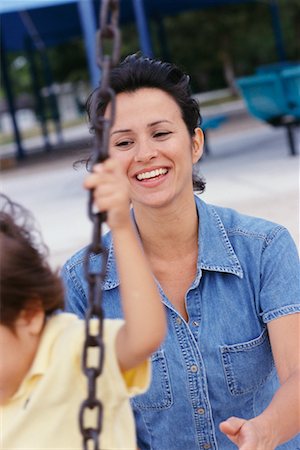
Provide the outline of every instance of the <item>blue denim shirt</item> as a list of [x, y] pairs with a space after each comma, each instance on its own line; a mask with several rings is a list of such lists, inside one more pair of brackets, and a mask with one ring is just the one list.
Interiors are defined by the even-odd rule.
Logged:
[[[260, 219], [242, 215], [230, 209], [210, 206], [195, 196], [199, 219], [199, 246], [196, 278], [186, 293], [186, 307], [189, 319], [188, 324], [175, 309], [160, 287], [162, 300], [166, 307], [168, 326], [168, 334], [162, 345], [152, 356], [152, 383], [147, 393], [133, 398], [132, 404], [136, 420], [139, 447], [143, 450], [188, 450], [213, 449], [227, 450], [237, 448], [219, 430], [219, 423], [232, 415], [248, 419], [260, 414], [270, 402], [279, 385], [269, 340], [266, 324], [273, 319], [300, 311], [299, 274], [299, 259], [296, 247], [287, 230], [280, 226]], [[62, 269], [67, 291], [67, 309], [82, 317], [87, 306], [87, 284], [85, 280], [83, 263], [85, 254], [84, 248], [72, 257]], [[104, 242], [109, 251], [106, 277], [103, 287], [103, 304], [106, 318], [118, 318], [122, 316], [119, 291], [119, 283], [111, 236], [109, 232], [104, 238]], [[278, 448], [293, 450], [300, 449], [300, 436]], [[90, 268], [100, 268], [99, 255], [91, 257]]]

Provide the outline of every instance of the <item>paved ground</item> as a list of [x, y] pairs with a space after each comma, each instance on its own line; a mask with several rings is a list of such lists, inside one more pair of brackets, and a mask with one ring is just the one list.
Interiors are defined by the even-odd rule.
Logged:
[[[205, 156], [199, 166], [200, 171], [207, 181], [207, 190], [202, 196], [208, 202], [235, 208], [247, 214], [263, 217], [286, 226], [299, 246], [299, 158], [289, 156], [285, 132], [260, 123], [244, 114], [232, 118], [220, 128], [210, 132], [209, 137], [211, 152], [209, 156]], [[28, 157], [27, 161], [1, 172], [1, 190], [33, 211], [40, 225], [44, 238], [50, 249], [51, 263], [55, 266], [59, 266], [78, 249], [90, 241], [91, 225], [86, 215], [87, 193], [81, 188], [86, 169], [73, 170], [72, 163], [87, 151], [68, 148], [63, 150], [53, 150], [51, 154], [40, 154]], [[83, 128], [75, 128], [74, 133], [83, 137], [87, 136], [85, 125]], [[297, 134], [298, 151], [300, 154], [300, 134], [298, 129]]]

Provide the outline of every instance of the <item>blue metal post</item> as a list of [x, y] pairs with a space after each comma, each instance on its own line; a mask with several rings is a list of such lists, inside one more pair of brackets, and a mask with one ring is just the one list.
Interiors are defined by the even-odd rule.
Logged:
[[39, 82], [38, 71], [36, 66], [36, 62], [35, 57], [32, 46], [32, 42], [29, 38], [25, 40], [25, 45], [29, 66], [32, 84], [32, 88], [35, 99], [35, 110], [38, 120], [40, 123], [43, 137], [44, 141], [45, 149], [48, 150], [51, 148], [50, 140], [49, 139], [47, 122], [45, 112], [45, 103], [40, 91], [41, 87]]
[[[62, 142], [62, 133], [61, 129], [60, 116], [58, 108], [57, 99], [55, 94], [53, 90], [53, 80], [51, 71], [49, 61], [47, 57], [47, 51], [46, 46], [42, 39], [38, 30], [29, 12], [27, 11], [20, 11], [19, 14], [20, 17], [41, 59], [42, 68], [45, 82], [48, 90], [48, 98], [51, 116], [55, 124], [57, 134], [59, 142]], [[50, 147], [46, 145], [46, 150]], [[33, 58], [31, 61], [34, 64]]]
[[1, 58], [1, 62], [0, 66], [4, 89], [6, 94], [7, 101], [12, 122], [14, 132], [16, 147], [17, 147], [16, 156], [17, 159], [23, 159], [26, 155], [21, 141], [21, 137], [18, 126], [16, 118], [13, 92], [11, 86], [8, 71], [8, 64], [4, 47], [3, 40], [2, 38], [0, 44]]
[[276, 0], [270, 0], [270, 6], [272, 22], [274, 33], [276, 48], [279, 60], [281, 61], [285, 61], [286, 59], [286, 52], [284, 47], [284, 43], [282, 33], [281, 25], [279, 8], [278, 1]]
[[153, 52], [149, 30], [145, 12], [143, 0], [132, 0], [138, 29], [139, 36], [141, 49], [144, 56], [153, 57]]
[[96, 41], [96, 33], [97, 29], [95, 15], [92, 0], [78, 0], [78, 11], [84, 36], [86, 52], [87, 57], [91, 83], [93, 88], [98, 88], [101, 75], [101, 72], [97, 65], [96, 60], [96, 54], [97, 50]]

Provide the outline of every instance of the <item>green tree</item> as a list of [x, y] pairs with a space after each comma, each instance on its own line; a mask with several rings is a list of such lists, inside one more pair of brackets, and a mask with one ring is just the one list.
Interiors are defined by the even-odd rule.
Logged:
[[[254, 3], [222, 6], [194, 11], [167, 18], [165, 21], [171, 54], [173, 60], [184, 67], [192, 76], [193, 85], [196, 90], [206, 90], [228, 86], [234, 91], [234, 77], [242, 75], [252, 73], [257, 66], [278, 61], [276, 50], [269, 3], [265, 1]], [[298, 0], [281, 0], [279, 4], [283, 36], [288, 59], [293, 60], [299, 59], [300, 49], [300, 39], [296, 40], [299, 35], [300, 6]]]
[[[260, 0], [256, 2], [234, 5], [225, 5], [221, 7], [214, 7], [181, 13], [175, 16], [168, 16], [164, 20], [170, 56], [169, 58], [191, 74], [192, 86], [195, 91], [205, 91], [229, 86], [234, 94], [235, 88], [234, 81], [235, 77], [250, 74], [260, 65], [276, 62], [278, 58], [276, 48], [269, 4], [269, 0]], [[54, 80], [59, 83], [68, 81], [75, 82], [89, 79], [84, 43], [82, 37], [78, 37], [53, 48], [47, 49], [47, 53]], [[278, 0], [280, 8], [280, 14], [283, 38], [288, 60], [300, 60], [300, 0]], [[26, 53], [21, 52], [9, 54], [9, 69], [13, 87], [16, 93], [25, 92], [31, 92], [31, 81]], [[122, 25], [122, 44], [121, 53], [122, 57], [139, 50], [139, 39], [136, 24]], [[153, 20], [150, 24], [155, 56], [165, 58], [164, 52], [158, 36], [156, 24]], [[37, 64], [41, 86], [45, 84], [40, 59], [36, 54]], [[25, 63], [19, 67], [15, 62], [20, 57], [25, 59]]]

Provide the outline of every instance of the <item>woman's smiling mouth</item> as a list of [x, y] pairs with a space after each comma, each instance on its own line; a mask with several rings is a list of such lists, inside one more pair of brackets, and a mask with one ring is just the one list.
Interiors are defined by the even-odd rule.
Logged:
[[159, 168], [150, 171], [146, 171], [138, 174], [136, 176], [137, 180], [141, 181], [143, 180], [156, 178], [162, 175], [165, 175], [168, 171], [168, 169], [164, 168]]

